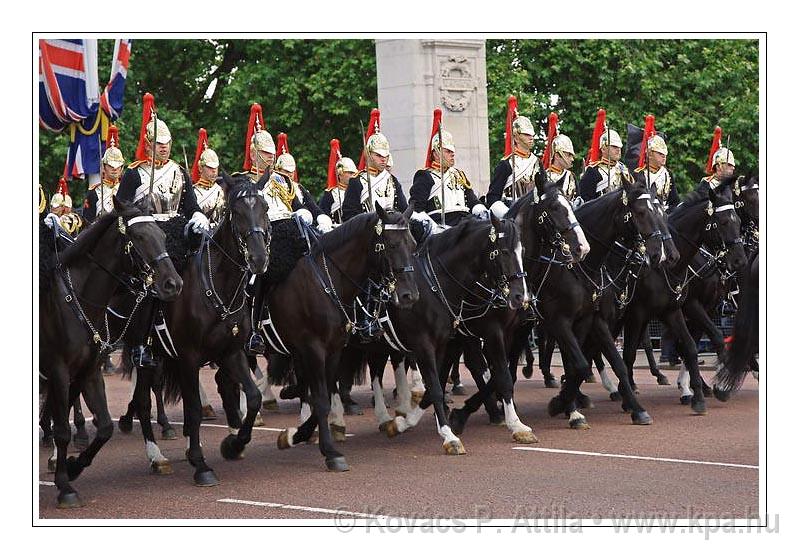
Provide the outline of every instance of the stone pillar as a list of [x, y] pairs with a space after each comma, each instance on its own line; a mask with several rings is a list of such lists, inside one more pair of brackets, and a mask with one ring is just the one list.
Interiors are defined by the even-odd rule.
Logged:
[[486, 83], [485, 41], [460, 39], [432, 40], [389, 39], [376, 41], [378, 98], [382, 128], [390, 143], [394, 166], [392, 171], [402, 184], [407, 196], [415, 172], [424, 165], [431, 130], [434, 107], [442, 107], [443, 128], [453, 134], [456, 146], [456, 166], [464, 170], [479, 195], [485, 193], [490, 181], [488, 134], [488, 107]]

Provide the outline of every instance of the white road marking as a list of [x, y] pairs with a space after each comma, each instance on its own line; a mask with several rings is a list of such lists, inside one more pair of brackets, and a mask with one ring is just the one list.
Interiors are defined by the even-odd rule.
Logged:
[[758, 465], [750, 465], [730, 463], [714, 462], [681, 459], [657, 457], [626, 455], [572, 450], [528, 447], [513, 447], [514, 450], [541, 452], [549, 453], [579, 455], [629, 459], [690, 464], [751, 469], [758, 469]]
[[264, 502], [227, 498], [216, 500], [221, 503], [225, 503], [247, 505], [261, 507], [304, 511], [308, 512], [329, 514], [337, 516], [347, 515], [355, 517], [388, 520], [388, 516], [334, 509], [310, 507], [276, 503]]
[[50, 481], [39, 481], [39, 485], [42, 486], [55, 486], [55, 483]]
[[[286, 428], [255, 427], [252, 428], [253, 431], [262, 431], [283, 432]], [[201, 423], [201, 427], [206, 427], [221, 428], [228, 429], [228, 425], [219, 425], [215, 424]], [[184, 422], [170, 421], [170, 424], [180, 425], [180, 426], [184, 425]], [[354, 437], [355, 434], [347, 433], [345, 437]], [[134, 418], [133, 422], [139, 423], [138, 419]], [[116, 422], [119, 420], [118, 418], [113, 420]]]

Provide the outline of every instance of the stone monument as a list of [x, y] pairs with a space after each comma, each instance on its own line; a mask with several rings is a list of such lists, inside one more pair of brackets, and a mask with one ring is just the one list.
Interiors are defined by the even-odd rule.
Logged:
[[485, 41], [468, 39], [388, 39], [376, 41], [378, 99], [382, 129], [389, 139], [394, 165], [392, 171], [400, 181], [407, 196], [415, 171], [423, 167], [431, 132], [433, 109], [442, 107], [444, 129], [452, 133], [456, 144], [456, 166], [465, 171], [478, 195], [484, 194], [490, 181]]

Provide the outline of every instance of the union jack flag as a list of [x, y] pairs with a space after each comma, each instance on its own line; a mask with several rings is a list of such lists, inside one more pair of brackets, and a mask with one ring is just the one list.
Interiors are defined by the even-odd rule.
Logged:
[[129, 59], [131, 50], [131, 39], [116, 39], [111, 74], [109, 82], [106, 86], [100, 98], [100, 103], [103, 110], [110, 118], [113, 121], [119, 117], [122, 111], [124, 98], [124, 91], [129, 63]]

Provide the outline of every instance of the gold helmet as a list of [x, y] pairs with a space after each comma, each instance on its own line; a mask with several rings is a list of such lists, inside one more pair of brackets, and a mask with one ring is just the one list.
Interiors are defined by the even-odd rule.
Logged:
[[668, 151], [666, 143], [661, 136], [656, 135], [648, 140], [647, 146], [648, 150], [650, 150], [664, 155], [668, 155]]
[[58, 192], [52, 196], [50, 203], [51, 210], [58, 209], [56, 208], [65, 207], [72, 208], [72, 202], [71, 198], [69, 194], [63, 194]]
[[157, 134], [154, 135], [154, 122], [152, 119], [146, 126], [146, 131], [145, 136], [148, 142], [153, 142], [154, 137], [157, 144], [166, 144], [172, 141], [171, 134], [168, 127], [164, 121], [158, 119], [157, 124]]
[[600, 136], [600, 147], [606, 146], [610, 145], [610, 146], [622, 148], [623, 146], [620, 135], [612, 129], [608, 129]]
[[553, 153], [557, 153], [561, 152], [573, 155], [574, 157], [575, 152], [570, 138], [563, 134], [559, 134], [553, 139], [552, 146]]
[[712, 160], [714, 165], [723, 163], [727, 163], [735, 167], [736, 165], [733, 153], [730, 149], [723, 147], [717, 150], [714, 154]]
[[341, 157], [336, 164], [336, 173], [345, 172], [358, 173], [358, 170], [354, 162], [351, 158], [347, 157]]
[[290, 153], [286, 152], [279, 155], [274, 166], [275, 171], [281, 171], [285, 174], [290, 175], [294, 174], [296, 167], [296, 163], [294, 157]]
[[219, 167], [219, 159], [217, 154], [214, 150], [210, 148], [206, 148], [201, 154], [198, 162], [200, 167], [205, 166], [215, 169]]
[[387, 138], [381, 132], [372, 134], [367, 141], [366, 146], [368, 152], [377, 154], [384, 157], [388, 157], [390, 154], [390, 146]]
[[107, 140], [107, 148], [104, 153], [102, 159], [102, 163], [116, 169], [124, 165], [125, 161], [123, 154], [119, 148], [118, 131], [115, 125], [111, 125], [109, 128]]
[[[454, 143], [452, 134], [445, 130], [442, 130], [441, 137], [442, 144], [441, 148], [455, 152], [456, 150]], [[433, 152], [438, 152], [439, 148], [439, 135], [438, 133], [433, 136], [432, 141], [431, 148]]]
[[529, 118], [524, 116], [519, 115], [513, 122], [512, 125], [512, 129], [513, 133], [518, 134], [524, 134], [535, 135], [535, 130]]
[[272, 136], [265, 130], [259, 130], [253, 134], [251, 141], [251, 152], [264, 151], [271, 154], [276, 154], [276, 148]]

